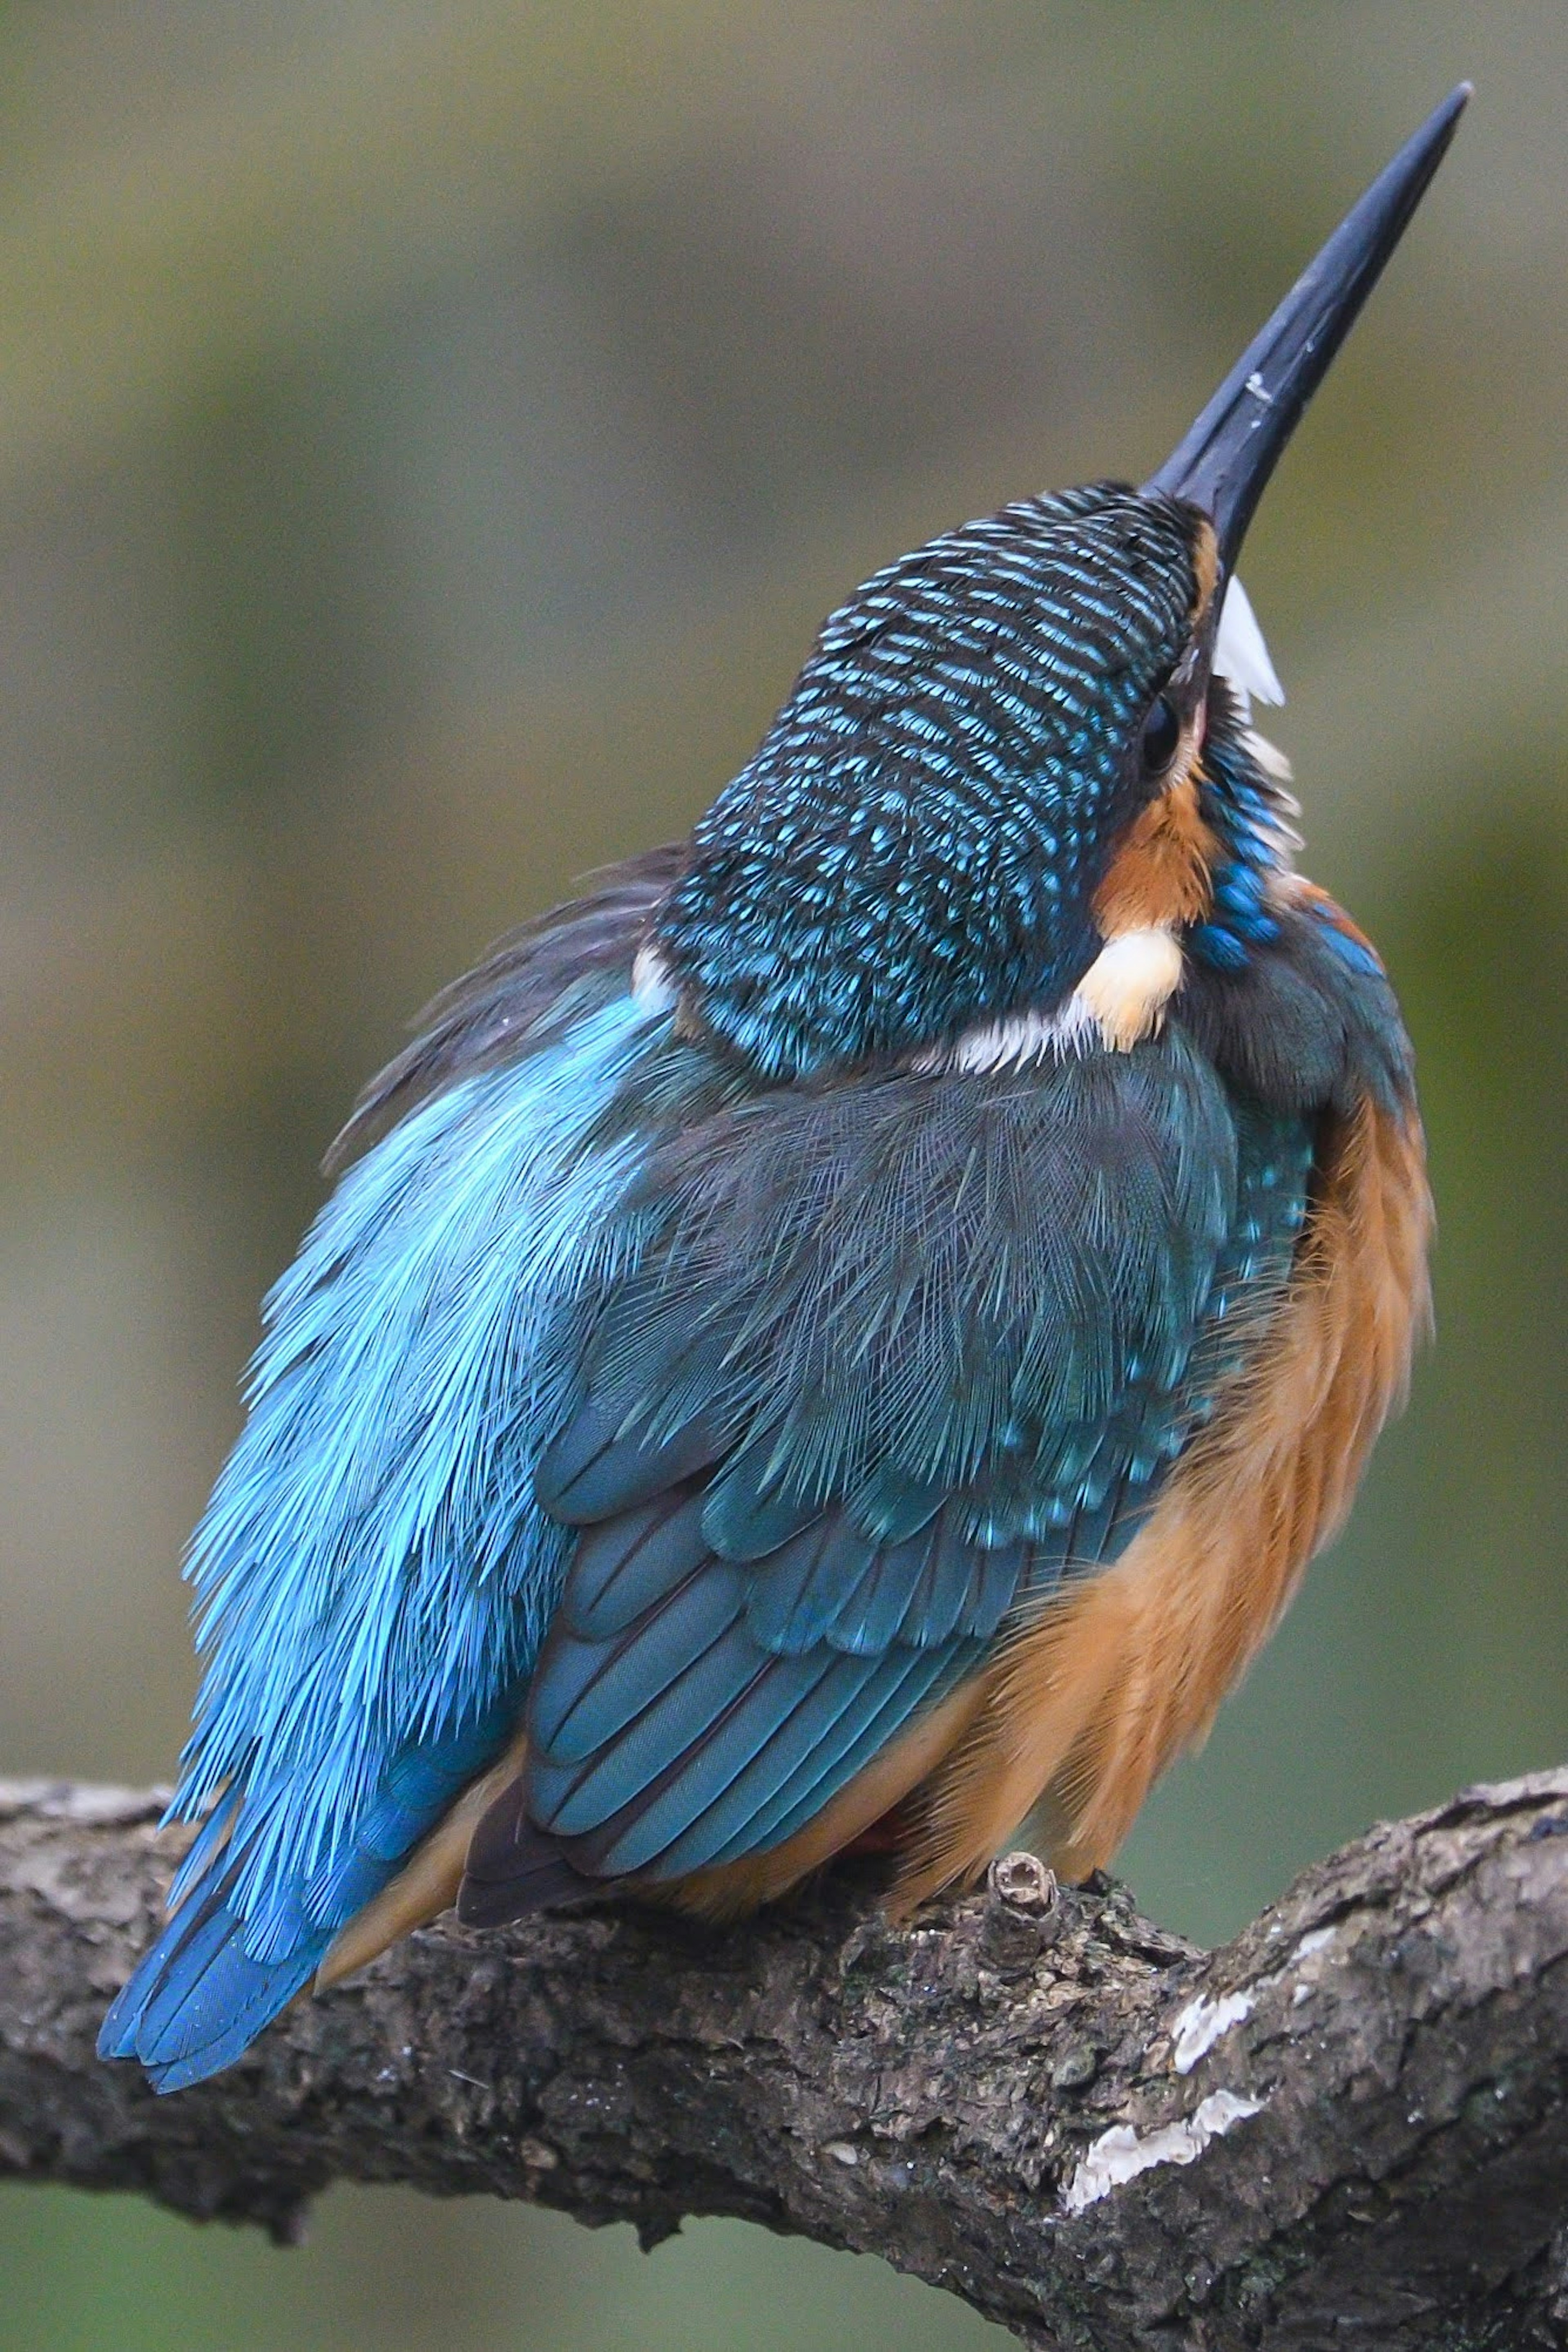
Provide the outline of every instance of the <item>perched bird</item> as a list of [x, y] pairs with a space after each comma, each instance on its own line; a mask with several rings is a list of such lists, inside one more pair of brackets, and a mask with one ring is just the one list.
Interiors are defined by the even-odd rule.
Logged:
[[1024, 1823], [1068, 1875], [1110, 1859], [1159, 1770], [1203, 1731], [1346, 1505], [1426, 1316], [1429, 1204], [1407, 1039], [1378, 957], [1345, 913], [1298, 872], [1285, 767], [1252, 728], [1250, 698], [1279, 692], [1234, 566], [1259, 492], [1442, 157], [1468, 91], [1443, 103], [1350, 214], [1155, 475], [1024, 500], [941, 537], [875, 576], [829, 619], [763, 745], [683, 843], [633, 859], [504, 944], [431, 1007], [416, 1040], [366, 1091], [335, 1150], [338, 1186], [270, 1299], [241, 1434], [190, 1549], [205, 1672], [172, 1816], [202, 1823], [173, 1887], [170, 1922], [111, 2009], [99, 2045], [170, 2091], [223, 2068], [308, 1984], [329, 1985], [447, 1905], [478, 1926], [619, 1888], [719, 1917], [766, 1901], [858, 1843], [884, 1852], [897, 1904], [973, 1874]]

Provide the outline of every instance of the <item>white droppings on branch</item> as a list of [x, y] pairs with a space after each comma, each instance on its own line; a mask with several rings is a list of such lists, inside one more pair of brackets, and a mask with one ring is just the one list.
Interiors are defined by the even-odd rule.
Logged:
[[[1178, 2074], [1185, 2076], [1226, 2033], [1253, 2014], [1258, 1997], [1277, 1987], [1289, 1971], [1331, 1947], [1338, 1932], [1332, 1925], [1302, 1935], [1284, 1967], [1258, 1979], [1249, 1990], [1237, 1990], [1214, 2000], [1203, 1994], [1194, 1999], [1178, 2013], [1172, 2032], [1172, 2066]], [[1291, 2006], [1298, 2007], [1310, 1997], [1310, 1985], [1299, 1984], [1293, 1990]]]
[[1261, 2112], [1264, 2103], [1224, 2089], [1206, 2095], [1190, 2117], [1141, 2136], [1130, 2126], [1116, 2126], [1101, 2135], [1080, 2161], [1061, 2200], [1069, 2213], [1079, 2214], [1120, 2186], [1149, 2169], [1165, 2164], [1185, 2165], [1194, 2162], [1214, 2140], [1226, 2135], [1238, 2122]]
[[1177, 2074], [1186, 2075], [1224, 2034], [1253, 2014], [1254, 1998], [1247, 1992], [1233, 1992], [1214, 2002], [1200, 1995], [1179, 2012], [1173, 2030], [1172, 2063]]

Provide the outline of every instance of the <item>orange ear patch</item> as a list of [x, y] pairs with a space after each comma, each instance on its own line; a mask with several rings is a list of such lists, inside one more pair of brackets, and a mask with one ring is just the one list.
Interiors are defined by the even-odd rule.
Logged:
[[1065, 1876], [1080, 1877], [1110, 1862], [1156, 1777], [1180, 1750], [1201, 1741], [1223, 1696], [1273, 1628], [1310, 1556], [1342, 1522], [1373, 1438], [1405, 1389], [1413, 1346], [1428, 1318], [1426, 1253], [1432, 1221], [1421, 1132], [1413, 1111], [1394, 1117], [1364, 1102], [1328, 1144], [1321, 1192], [1301, 1244], [1295, 1280], [1265, 1342], [1211, 1426], [1174, 1471], [1154, 1512], [1120, 1562], [1047, 1608], [997, 1656], [972, 1729], [929, 1789], [923, 1826], [899, 1882], [903, 1905], [977, 1872], [1042, 1802], [1060, 1831], [1053, 1861]]
[[1212, 905], [1212, 870], [1219, 854], [1219, 842], [1200, 814], [1196, 775], [1189, 769], [1142, 811], [1122, 839], [1093, 899], [1093, 913], [1101, 935], [1109, 940], [1129, 931], [1158, 928], [1175, 929], [1206, 919]]

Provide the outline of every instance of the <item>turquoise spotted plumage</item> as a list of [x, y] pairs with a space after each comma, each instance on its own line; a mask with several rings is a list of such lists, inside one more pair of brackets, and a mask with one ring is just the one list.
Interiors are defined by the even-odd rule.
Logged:
[[826, 623], [795, 690], [757, 753], [695, 828], [695, 856], [658, 916], [658, 939], [701, 992], [709, 1025], [770, 1077], [930, 1042], [1024, 1000], [1048, 999], [1092, 945], [1089, 898], [1107, 838], [1138, 808], [1139, 781], [1118, 756], [1131, 728], [1184, 646], [1194, 593], [1190, 542], [1178, 515], [1119, 485], [1105, 484], [1016, 504], [935, 541], [875, 577]]
[[[1456, 99], [1375, 183], [1157, 476], [1017, 502], [882, 570], [831, 616], [764, 742], [687, 840], [632, 860], [502, 946], [445, 995], [362, 1101], [333, 1157], [336, 1188], [269, 1301], [241, 1435], [189, 1548], [204, 1676], [172, 1817], [196, 1824], [163, 1934], [112, 2007], [99, 2046], [174, 2091], [228, 2065], [301, 1989], [456, 1898], [476, 1926], [626, 1887], [712, 1909], [773, 1895], [866, 1830], [900, 1857], [954, 1811], [984, 1816], [984, 1710], [1029, 1698], [1003, 1670], [1142, 1560], [1201, 1582], [1204, 1559], [1150, 1551], [1224, 1473], [1234, 1500], [1256, 1423], [1258, 1528], [1282, 1555], [1250, 1620], [1242, 1591], [1173, 1616], [1194, 1648], [1100, 1657], [1080, 1719], [995, 1833], [1110, 1752], [1093, 1710], [1127, 1684], [1233, 1677], [1312, 1548], [1395, 1389], [1419, 1306], [1424, 1202], [1407, 1045], [1382, 965], [1345, 917], [1291, 872], [1293, 806], [1248, 720], [1247, 660], [1227, 676], [1226, 589], [1257, 492], [1444, 152]], [[1299, 1359], [1300, 1447], [1340, 1450], [1295, 1488], [1277, 1366]], [[973, 1838], [914, 1875], [916, 1890], [984, 1860]], [[1376, 1367], [1352, 1376], [1361, 1301]], [[1170, 1753], [1172, 1733], [1137, 1765], [1138, 1793]], [[1342, 1436], [1324, 1438], [1342, 1392], [1359, 1402]]]

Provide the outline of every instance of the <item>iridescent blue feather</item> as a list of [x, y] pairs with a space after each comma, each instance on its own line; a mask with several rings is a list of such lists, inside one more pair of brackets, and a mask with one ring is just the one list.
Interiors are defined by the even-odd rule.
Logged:
[[586, 1150], [585, 1138], [649, 1040], [649, 1019], [621, 992], [529, 1058], [468, 1076], [421, 1106], [348, 1173], [268, 1304], [268, 1333], [251, 1370], [249, 1419], [190, 1547], [206, 1669], [173, 1818], [217, 1809], [174, 1888], [183, 1907], [117, 2002], [103, 2032], [105, 2054], [138, 2056], [164, 2089], [225, 2063], [310, 1977], [328, 1946], [513, 1730], [532, 1659], [558, 1594], [569, 1537], [533, 1504], [532, 1465], [570, 1374], [568, 1303], [582, 1287], [611, 1276], [635, 1242], [637, 1223], [610, 1213], [639, 1157], [630, 1138]]
[[843, 1788], [867, 1758], [973, 1670], [1010, 1613], [1117, 1555], [1282, 1290], [1309, 1197], [1311, 1123], [1238, 1102], [1177, 1029], [1126, 1055], [1058, 1054], [1030, 1071], [888, 1076], [850, 1088], [784, 1089], [724, 1108], [652, 1150], [627, 1198], [658, 1218], [637, 1258], [599, 1287], [577, 1406], [539, 1462], [544, 1506], [583, 1529], [529, 1696], [530, 1755], [519, 1792], [531, 1833], [488, 1832], [470, 1857], [471, 1916], [481, 1916], [547, 1832], [581, 1873], [664, 1881], [776, 1844]]

